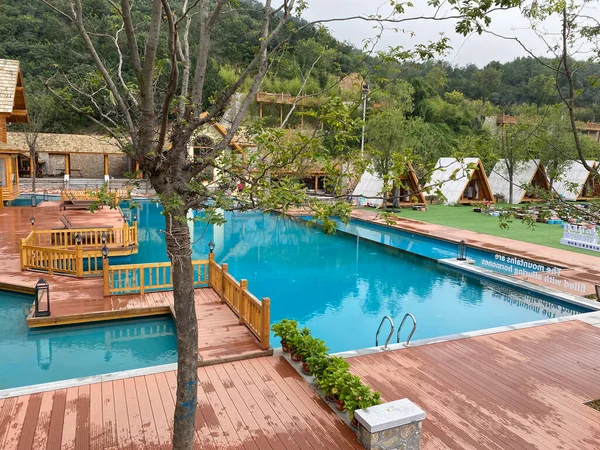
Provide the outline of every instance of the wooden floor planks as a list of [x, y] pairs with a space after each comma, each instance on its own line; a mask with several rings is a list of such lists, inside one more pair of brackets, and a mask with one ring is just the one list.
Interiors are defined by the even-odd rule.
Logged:
[[[246, 450], [315, 449], [361, 449], [354, 434], [310, 388], [295, 371], [289, 370], [284, 377], [275, 365], [289, 364], [279, 357], [264, 357], [198, 368], [200, 378], [196, 427], [196, 443], [198, 449], [242, 449]], [[7, 399], [0, 401], [0, 419], [4, 420], [0, 429], [0, 449], [18, 448], [75, 449], [167, 449], [171, 446], [176, 378], [175, 371], [71, 388], [59, 391]], [[49, 405], [51, 412], [47, 445], [45, 445], [41, 431], [47, 428]], [[40, 446], [31, 444], [35, 440]]]
[[386, 400], [409, 398], [423, 408], [429, 416], [423, 424], [423, 448], [478, 449], [600, 449], [600, 413], [584, 405], [585, 401], [600, 397], [600, 368], [598, 356], [600, 345], [600, 329], [578, 321], [561, 323], [417, 347], [404, 350], [350, 358], [351, 370], [380, 392]]

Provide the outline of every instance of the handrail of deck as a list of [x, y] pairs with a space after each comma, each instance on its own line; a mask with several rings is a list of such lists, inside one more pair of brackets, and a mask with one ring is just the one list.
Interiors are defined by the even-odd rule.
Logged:
[[[193, 267], [194, 287], [212, 287], [220, 296], [222, 302], [226, 303], [239, 318], [239, 323], [245, 325], [259, 340], [263, 349], [269, 349], [270, 329], [270, 298], [259, 300], [249, 292], [247, 280], [238, 281], [228, 273], [228, 264], [218, 265], [214, 260], [213, 254], [209, 254], [209, 260], [192, 260]], [[170, 262], [122, 265], [111, 266], [103, 263], [104, 295], [141, 294], [151, 291], [172, 289], [171, 266]]]
[[[20, 262], [21, 270], [37, 270], [49, 273], [51, 275], [55, 273], [82, 277], [86, 275], [98, 275], [102, 274], [101, 261], [101, 250], [104, 245], [103, 238], [105, 238], [107, 247], [111, 250], [137, 246], [137, 221], [131, 226], [125, 222], [121, 228], [99, 227], [46, 230], [33, 229], [27, 237], [20, 240]], [[81, 239], [81, 245], [76, 244], [77, 234]]]
[[[99, 191], [98, 189], [63, 189], [61, 192], [61, 202], [64, 202], [74, 198], [74, 199], [79, 200], [91, 200], [89, 201], [97, 200]], [[116, 189], [112, 190], [108, 190], [107, 195], [112, 196], [112, 204], [117, 205], [120, 199], [131, 198], [131, 191], [127, 189]]]

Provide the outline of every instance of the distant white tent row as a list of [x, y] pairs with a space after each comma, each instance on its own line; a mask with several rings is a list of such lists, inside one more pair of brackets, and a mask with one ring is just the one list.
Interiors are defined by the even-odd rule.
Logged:
[[[585, 200], [593, 198], [600, 197], [600, 180], [587, 170], [580, 161], [573, 160], [568, 162], [564, 169], [563, 176], [553, 184], [553, 188], [559, 196], [566, 200], [574, 201], [581, 200]], [[594, 161], [586, 161], [589, 166], [593, 168], [598, 167], [598, 163]]]
[[445, 204], [468, 204], [488, 200], [493, 203], [494, 199], [481, 160], [477, 158], [468, 158], [460, 159], [446, 157], [439, 159], [434, 169], [430, 182], [432, 189], [439, 189], [445, 198]]
[[[401, 205], [413, 205], [426, 204], [426, 200], [420, 186], [412, 165], [408, 161], [405, 174], [399, 179], [401, 186], [397, 186], [393, 193], [397, 197], [395, 203]], [[383, 203], [382, 193], [383, 189], [383, 182], [382, 178], [375, 174], [365, 171], [353, 192], [353, 196], [366, 198], [369, 205], [380, 207]]]
[[[518, 204], [524, 201], [533, 201], [539, 199], [527, 192], [526, 186], [531, 185], [539, 189], [549, 191], [550, 188], [546, 173], [540, 160], [530, 160], [515, 163], [513, 178], [513, 197], [512, 204]], [[510, 201], [510, 182], [506, 160], [501, 160], [496, 164], [489, 177], [489, 183], [494, 195], [503, 195], [507, 203]]]

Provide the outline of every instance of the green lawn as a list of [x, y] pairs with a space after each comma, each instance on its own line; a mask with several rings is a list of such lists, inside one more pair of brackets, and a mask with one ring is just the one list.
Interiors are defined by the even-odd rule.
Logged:
[[[600, 253], [563, 245], [558, 243], [563, 235], [563, 228], [559, 225], [550, 225], [537, 222], [533, 228], [528, 228], [527, 225], [516, 219], [510, 225], [509, 229], [500, 229], [499, 224], [499, 218], [473, 212], [471, 206], [459, 206], [429, 205], [427, 212], [417, 211], [407, 208], [403, 209], [397, 214], [401, 217], [482, 233], [495, 236], [508, 238], [549, 247], [581, 253], [593, 256], [600, 256]], [[505, 205], [497, 205], [501, 207]]]

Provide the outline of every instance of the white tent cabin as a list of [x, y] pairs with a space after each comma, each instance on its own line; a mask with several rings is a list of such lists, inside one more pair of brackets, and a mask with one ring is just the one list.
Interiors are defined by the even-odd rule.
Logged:
[[[400, 178], [399, 182], [389, 195], [390, 197], [387, 201], [387, 206], [394, 206], [394, 203], [398, 206], [426, 205], [426, 200], [411, 163], [407, 161], [407, 170]], [[368, 205], [372, 205], [377, 207], [381, 207], [383, 203], [382, 193], [383, 187], [383, 179], [377, 175], [365, 171], [353, 192], [354, 198], [365, 197]], [[398, 197], [395, 203], [393, 197]]]
[[[588, 200], [600, 197], [600, 179], [592, 173], [587, 170], [579, 160], [573, 160], [566, 163], [562, 177], [554, 182], [553, 188], [559, 196], [565, 200], [574, 201]], [[588, 165], [594, 169], [598, 167], [598, 163], [594, 161], [586, 161]]]
[[488, 200], [494, 204], [494, 198], [491, 191], [486, 174], [481, 161], [479, 158], [467, 158], [459, 159], [448, 157], [444, 157], [439, 159], [435, 167], [430, 180], [431, 189], [439, 189], [445, 198], [444, 204], [471, 204], [481, 202]]
[[[513, 199], [512, 204], [518, 204], [524, 202], [540, 201], [541, 199], [533, 193], [527, 191], [526, 187], [530, 185], [538, 189], [549, 191], [550, 185], [544, 168], [540, 160], [536, 160], [520, 161], [515, 163], [515, 167], [513, 175]], [[489, 177], [489, 183], [494, 195], [503, 195], [506, 202], [510, 202], [510, 184], [506, 160], [500, 160], [495, 166]]]

